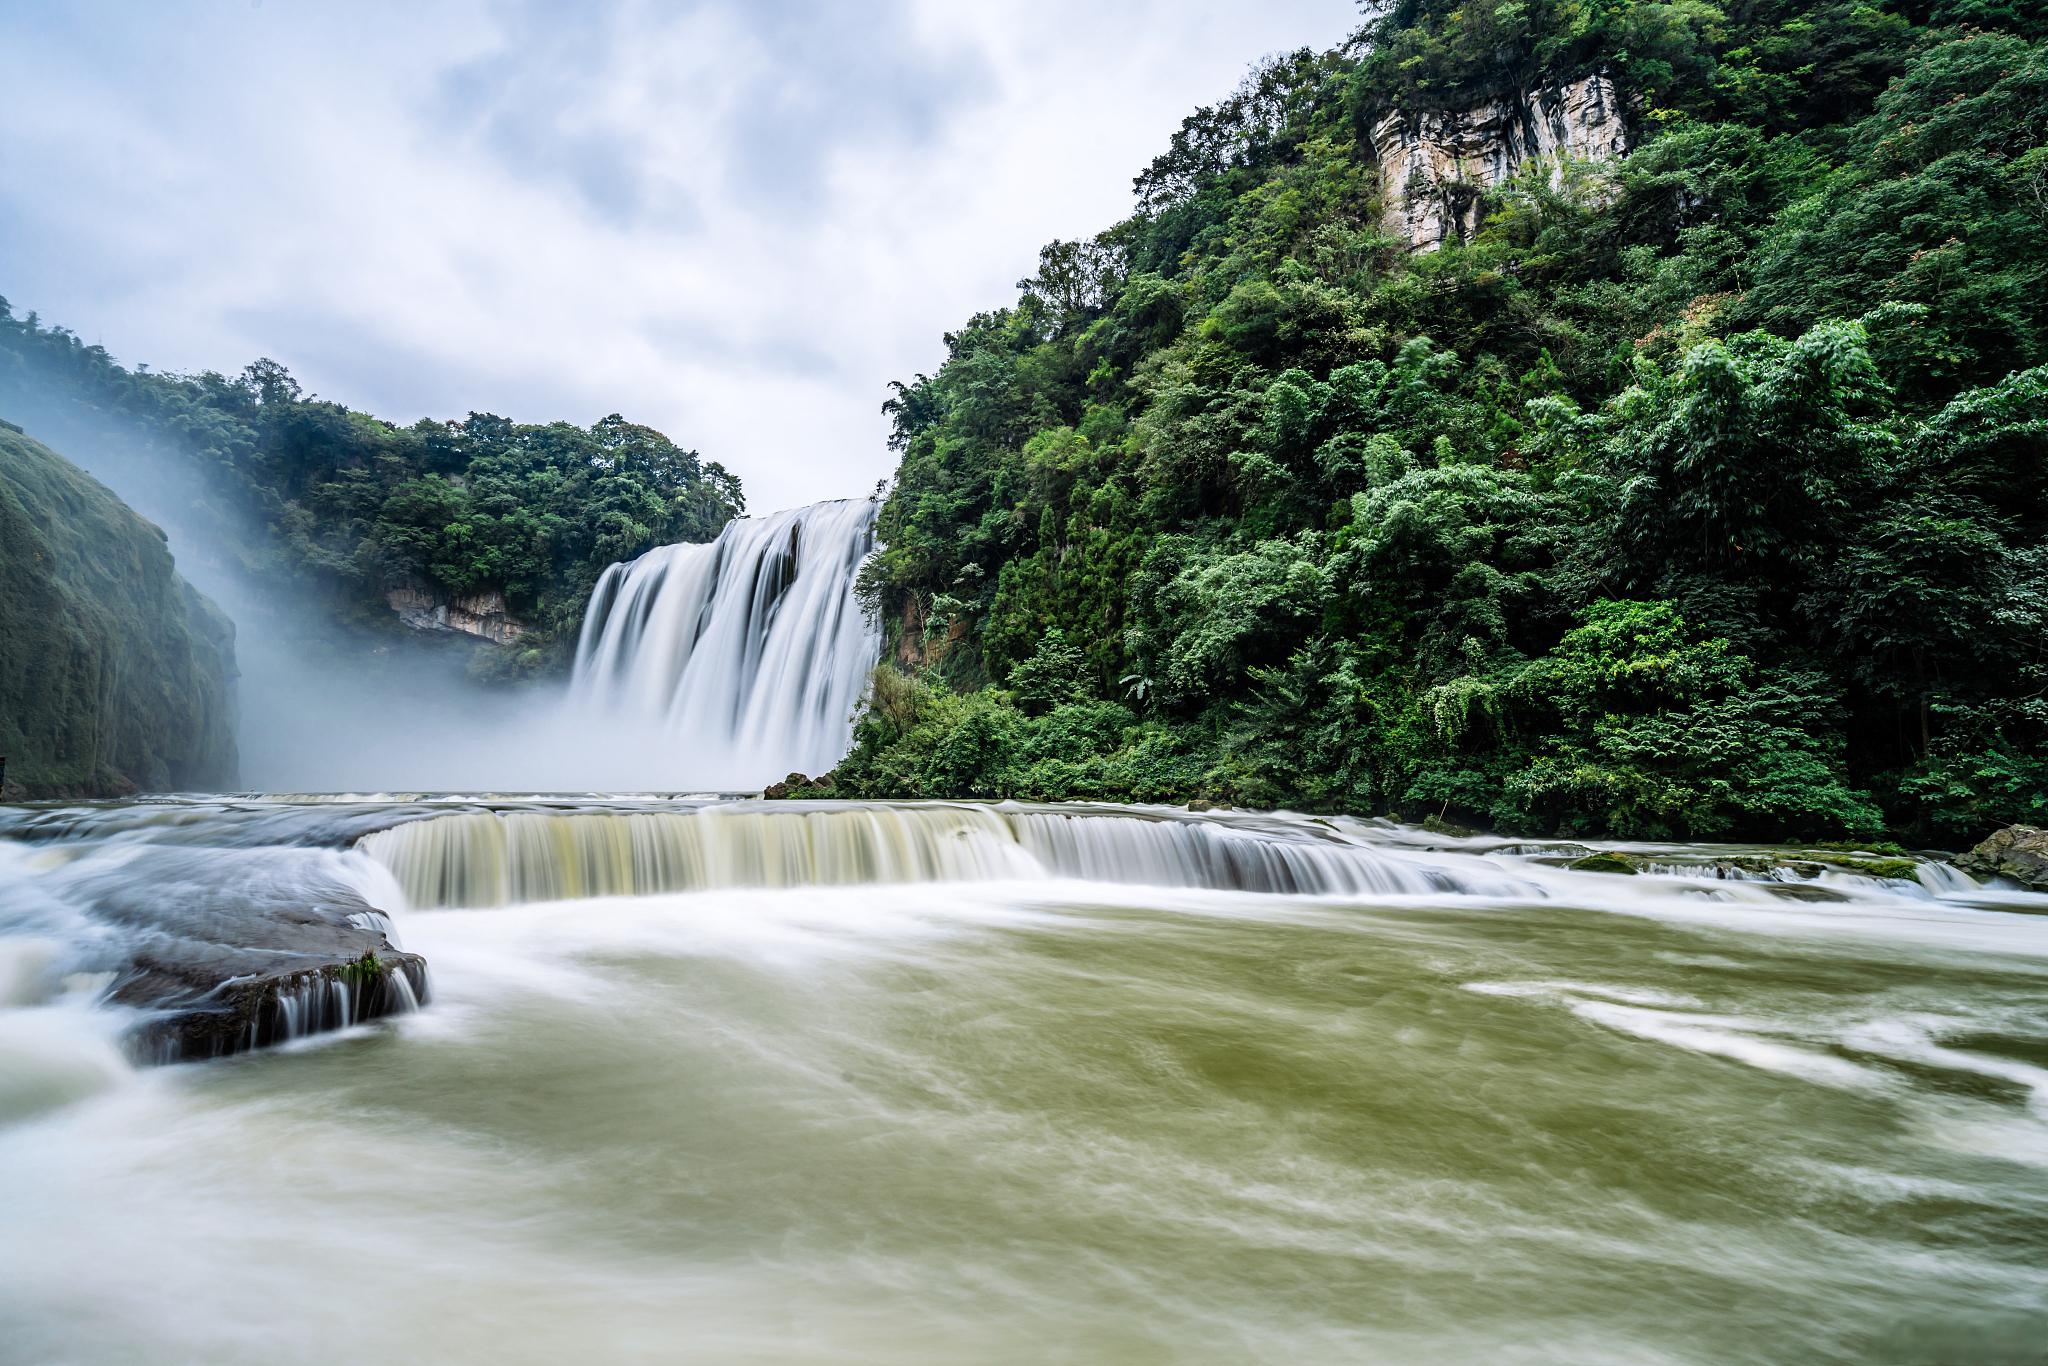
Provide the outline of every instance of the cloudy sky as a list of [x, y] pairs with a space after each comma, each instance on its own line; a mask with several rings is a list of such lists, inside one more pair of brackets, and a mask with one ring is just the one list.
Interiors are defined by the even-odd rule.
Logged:
[[1357, 23], [1354, 0], [873, 0], [681, 0], [595, 4], [478, 0], [392, 4], [227, 0], [167, 5], [28, 0], [0, 7], [0, 295], [134, 361], [172, 370], [233, 369], [262, 354], [285, 362], [309, 390], [397, 421], [486, 409], [519, 419], [587, 422], [617, 410], [740, 472], [756, 511], [864, 491], [892, 468], [879, 410], [887, 382], [937, 365], [943, 332], [976, 310], [1008, 303], [1044, 240], [1091, 234], [1128, 212], [1131, 180], [1193, 108], [1228, 93], [1254, 59], [1297, 46], [1330, 47]]

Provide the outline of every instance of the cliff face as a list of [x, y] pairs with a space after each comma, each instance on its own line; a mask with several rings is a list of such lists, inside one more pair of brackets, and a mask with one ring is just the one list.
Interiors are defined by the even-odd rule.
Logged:
[[409, 586], [390, 590], [386, 596], [387, 604], [408, 628], [424, 631], [447, 631], [474, 637], [502, 646], [516, 642], [528, 628], [509, 613], [502, 591], [493, 589], [444, 601], [426, 589]]
[[220, 789], [234, 785], [236, 763], [232, 705], [233, 628], [226, 618], [177, 573], [161, 531], [68, 461], [8, 425], [0, 424], [0, 753], [7, 755], [6, 796], [114, 795], [139, 790]]
[[1531, 162], [1547, 163], [1555, 183], [1565, 160], [1606, 161], [1626, 154], [1629, 145], [1618, 94], [1610, 78], [1597, 73], [1563, 85], [1542, 87], [1464, 110], [1387, 114], [1372, 127], [1371, 140], [1382, 172], [1385, 232], [1406, 239], [1413, 251], [1432, 251], [1450, 240], [1468, 240], [1480, 227], [1482, 194], [1505, 183]]

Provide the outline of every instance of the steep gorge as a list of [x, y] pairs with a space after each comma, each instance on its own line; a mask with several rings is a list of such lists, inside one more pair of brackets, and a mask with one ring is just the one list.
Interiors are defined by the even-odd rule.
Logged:
[[72, 464], [10, 425], [0, 424], [0, 752], [8, 756], [8, 796], [105, 796], [141, 790], [218, 789], [234, 785], [237, 767], [231, 690], [235, 672], [232, 624], [177, 572], [161, 531]]

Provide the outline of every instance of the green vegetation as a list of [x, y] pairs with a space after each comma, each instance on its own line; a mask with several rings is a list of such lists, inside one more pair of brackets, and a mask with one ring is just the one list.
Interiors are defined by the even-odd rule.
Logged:
[[1874, 878], [1913, 881], [1917, 878], [1918, 864], [1909, 858], [1865, 859], [1827, 857], [1820, 860], [1830, 866], [1844, 871]]
[[[2048, 11], [2003, 0], [1516, 1], [1498, 6], [1403, 0], [1343, 50], [1275, 59], [1217, 108], [1200, 110], [1137, 181], [1139, 211], [1092, 241], [1048, 245], [1014, 307], [977, 316], [947, 338], [948, 360], [889, 400], [901, 465], [865, 585], [897, 639], [835, 784], [845, 795], [1191, 799], [1426, 816], [1553, 833], [1784, 839], [1880, 833], [1953, 842], [2048, 815]], [[1533, 170], [1487, 195], [1483, 230], [1425, 255], [1382, 231], [1382, 179], [1366, 132], [1389, 110], [1450, 109], [1603, 68], [1623, 91], [1635, 150], [1621, 163]]]
[[17, 318], [0, 298], [0, 414], [24, 422], [75, 454], [102, 453], [145, 477], [182, 474], [178, 497], [212, 545], [228, 547], [254, 577], [293, 582], [359, 626], [391, 625], [383, 595], [393, 587], [418, 586], [443, 599], [501, 589], [512, 612], [536, 629], [504, 665], [519, 671], [559, 667], [572, 645], [591, 589], [605, 567], [665, 543], [711, 539], [744, 505], [738, 478], [656, 432], [613, 415], [585, 429], [562, 423], [527, 425], [476, 412], [460, 423], [422, 420], [404, 429], [304, 393], [283, 367], [264, 359], [234, 377], [168, 375], [121, 367], [102, 349], [29, 316]]
[[11, 797], [115, 795], [140, 789], [219, 789], [233, 786], [236, 757], [231, 716], [232, 626], [177, 574], [161, 533], [92, 479], [9, 424], [0, 424], [0, 752], [7, 756], [6, 793]]

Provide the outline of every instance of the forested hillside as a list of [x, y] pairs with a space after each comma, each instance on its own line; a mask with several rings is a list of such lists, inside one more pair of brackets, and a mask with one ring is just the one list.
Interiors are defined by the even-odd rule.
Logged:
[[392, 589], [414, 588], [442, 601], [497, 590], [531, 630], [507, 665], [544, 670], [564, 664], [591, 588], [606, 566], [674, 541], [709, 539], [744, 506], [738, 478], [653, 430], [611, 415], [585, 430], [566, 423], [530, 425], [479, 412], [458, 423], [424, 419], [404, 428], [304, 393], [283, 366], [260, 360], [233, 378], [210, 372], [184, 377], [126, 368], [66, 330], [43, 326], [34, 314], [18, 318], [0, 298], [0, 417], [9, 417], [97, 470], [115, 464], [127, 479], [170, 482], [183, 522], [197, 528], [208, 552], [232, 556], [245, 576], [295, 585], [357, 625], [394, 626], [385, 598]]
[[[1953, 842], [2048, 811], [2048, 11], [2022, 0], [1635, 2], [1628, 0], [1401, 0], [1339, 52], [1299, 52], [1261, 65], [1231, 99], [1197, 112], [1137, 182], [1137, 212], [1091, 241], [1048, 245], [1014, 306], [968, 320], [938, 372], [899, 386], [889, 405], [902, 458], [867, 585], [895, 638], [837, 790], [876, 795], [1189, 798], [1424, 816], [1536, 831], [1695, 836], [1875, 835]], [[1532, 160], [1496, 186], [1419, 186], [1385, 173], [1388, 139], [1496, 101], [1557, 102], [1567, 82], [1617, 91], [1628, 156]], [[1441, 195], [1442, 249], [1417, 251], [1387, 211]]]
[[6, 424], [0, 424], [0, 752], [7, 756], [5, 788], [9, 797], [104, 796], [143, 790], [228, 788], [235, 782], [233, 629], [223, 616], [176, 572], [161, 532], [64, 459]]

